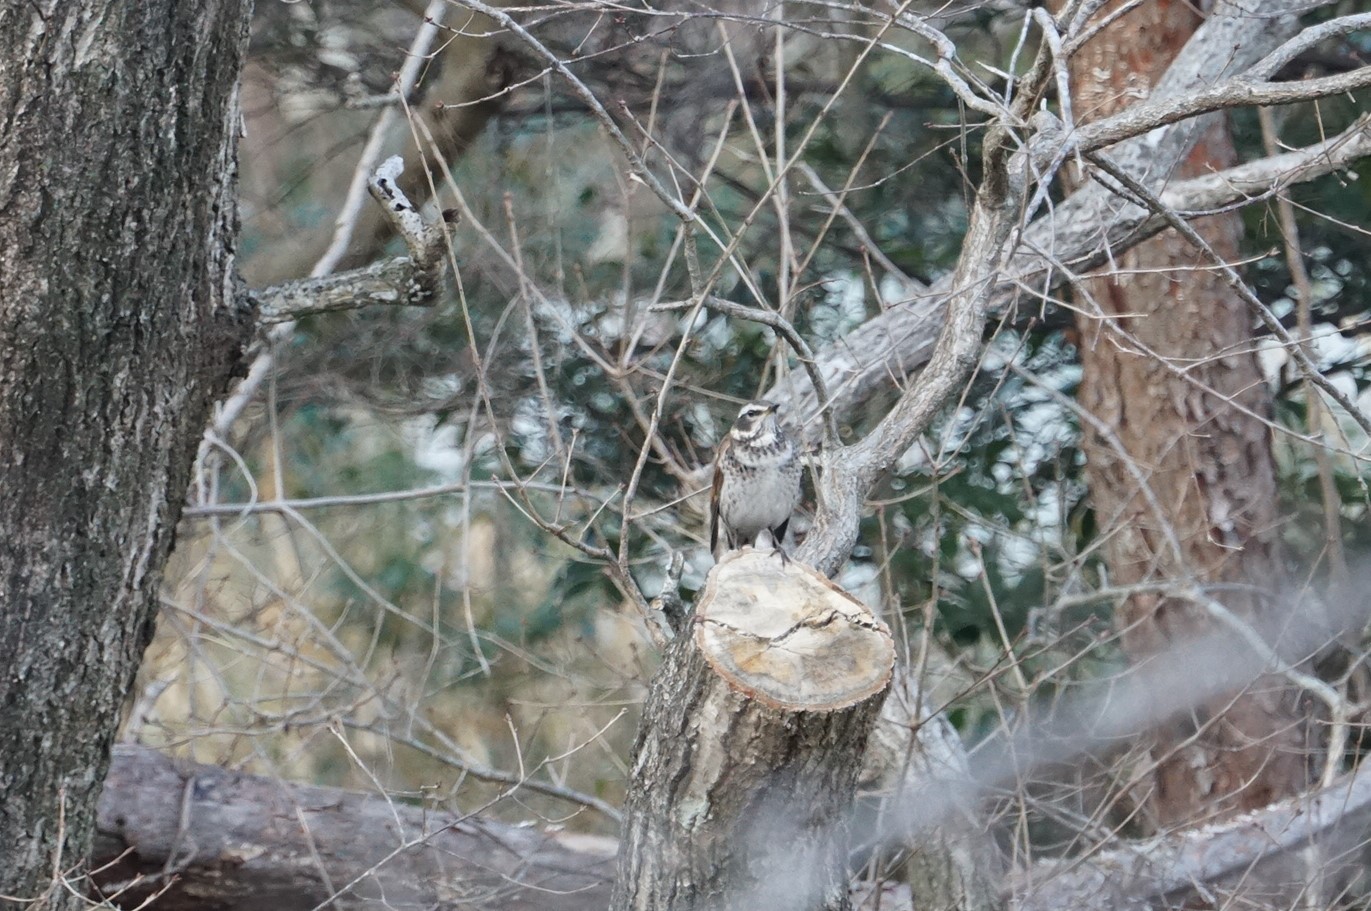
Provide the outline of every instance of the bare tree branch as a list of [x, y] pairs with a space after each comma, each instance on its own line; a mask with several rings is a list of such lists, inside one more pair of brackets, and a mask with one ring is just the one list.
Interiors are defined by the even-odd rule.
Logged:
[[647, 166], [636, 149], [588, 86], [570, 70], [567, 64], [507, 13], [478, 0], [454, 0], [457, 4], [486, 16], [514, 34], [564, 80], [574, 94], [593, 114], [616, 144], [629, 163], [635, 177], [645, 185], [682, 221], [689, 224], [698, 221], [694, 211], [660, 181]]
[[[817, 394], [820, 414], [826, 424], [829, 441], [836, 442], [838, 438], [836, 420], [827, 405], [829, 399], [823, 376], [817, 366], [814, 353], [806, 341], [783, 315], [777, 311], [747, 306], [712, 295], [704, 297], [704, 307], [737, 318], [768, 326], [776, 331], [794, 351]], [[674, 301], [650, 306], [649, 311], [665, 311], [687, 309], [695, 306], [695, 301]]]
[[[172, 911], [255, 911], [263, 907], [305, 911], [328, 898], [340, 885], [360, 878], [353, 899], [382, 893], [393, 908], [427, 907], [444, 896], [463, 895], [469, 905], [547, 911], [599, 910], [606, 906], [616, 844], [612, 839], [505, 825], [485, 818], [393, 803], [383, 798], [330, 788], [312, 787], [176, 761], [143, 747], [118, 746], [100, 803], [96, 851], [97, 881], [106, 894], [124, 888], [126, 901], [172, 884], [157, 906]], [[1364, 768], [1332, 785], [1217, 824], [1130, 843], [1086, 857], [1047, 861], [1011, 874], [1006, 890], [1013, 911], [1054, 911], [1065, 907], [1152, 908], [1204, 887], [1212, 889], [1260, 864], [1291, 855], [1315, 841], [1355, 845], [1371, 825], [1371, 770]]]
[[1221, 110], [1239, 107], [1283, 105], [1314, 100], [1351, 91], [1371, 85], [1371, 67], [1363, 67], [1349, 72], [1294, 82], [1260, 82], [1238, 79], [1181, 97], [1167, 98], [1130, 107], [1116, 115], [1079, 128], [1077, 141], [1083, 151], [1092, 151], [1142, 134], [1153, 129]]
[[[344, 205], [336, 221], [334, 235], [328, 248], [311, 269], [310, 279], [321, 278], [334, 270], [346, 251], [365, 192], [376, 177], [373, 169], [397, 116], [396, 107], [387, 107], [382, 110], [371, 130], [367, 143], [358, 160]], [[293, 330], [292, 322], [288, 319], [276, 324], [268, 334], [265, 348], [257, 354], [246, 374], [229, 397], [217, 406], [214, 420], [201, 444], [196, 462], [202, 464], [216, 439], [226, 438], [231, 427], [275, 368], [275, 357], [270, 345], [286, 340]], [[446, 8], [445, 0], [431, 0], [426, 11], [424, 25], [417, 31], [404, 64], [396, 77], [394, 93], [399, 99], [407, 96], [418, 80]]]
[[[870, 320], [837, 343], [817, 353], [818, 366], [827, 383], [832, 407], [841, 418], [895, 378], [905, 378], [926, 364], [947, 306], [950, 280], [937, 281], [928, 295], [895, 307]], [[1167, 207], [1192, 217], [1236, 203], [1248, 203], [1279, 188], [1307, 182], [1346, 167], [1371, 153], [1371, 122], [1364, 116], [1341, 134], [1304, 149], [1254, 161], [1204, 177], [1174, 183], [1159, 195]], [[1072, 263], [1082, 270], [1105, 263], [1106, 250], [1117, 252], [1166, 228], [1166, 221], [1140, 206], [1122, 205], [1108, 212], [1082, 205], [1079, 198], [1089, 190], [1080, 192], [1029, 227], [1024, 234], [1038, 250], [1051, 250], [1056, 261]], [[1046, 257], [1030, 248], [1017, 250], [1008, 273], [1015, 278], [997, 288], [991, 311], [1004, 307], [1014, 295], [1014, 282], [1036, 284], [1046, 275], [1052, 288], [1066, 280]], [[781, 398], [791, 395], [796, 415], [817, 414], [818, 400], [802, 376], [769, 393]]]
[[285, 323], [309, 314], [347, 310], [374, 305], [412, 306], [429, 304], [440, 283], [444, 264], [442, 226], [436, 219], [427, 218], [409, 201], [396, 182], [403, 167], [403, 158], [394, 156], [382, 163], [367, 182], [367, 188], [405, 242], [410, 256], [386, 259], [365, 267], [334, 275], [322, 275], [250, 292], [258, 304], [261, 323]]

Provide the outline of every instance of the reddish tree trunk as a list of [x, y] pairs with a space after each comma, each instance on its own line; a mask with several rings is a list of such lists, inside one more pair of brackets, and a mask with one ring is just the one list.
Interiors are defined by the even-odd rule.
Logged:
[[[1114, 433], [1114, 440], [1086, 425], [1087, 476], [1113, 582], [1122, 585], [1192, 577], [1206, 583], [1240, 583], [1269, 593], [1278, 583], [1277, 488], [1269, 431], [1262, 420], [1273, 409], [1255, 357], [1251, 313], [1197, 249], [1171, 230], [1117, 257], [1117, 268], [1081, 284], [1084, 310], [1078, 321], [1083, 372], [1078, 401]], [[1155, 825], [1166, 826], [1257, 807], [1306, 787], [1309, 779], [1309, 729], [1298, 705], [1299, 694], [1281, 679], [1264, 678], [1243, 693], [1218, 700], [1160, 731], [1152, 750], [1157, 765], [1148, 807]], [[1105, 116], [1143, 98], [1199, 24], [1193, 5], [1180, 0], [1151, 0], [1112, 24], [1071, 60], [1076, 117], [1084, 121]], [[1127, 600], [1120, 618], [1125, 648], [1138, 661], [1176, 640], [1213, 631], [1217, 626], [1192, 603], [1160, 594], [1138, 594]], [[1146, 175], [1153, 185], [1229, 166], [1236, 159], [1226, 122], [1215, 117], [1187, 160], [1171, 175]], [[1242, 226], [1236, 214], [1201, 219], [1194, 226], [1219, 254], [1230, 261], [1237, 259]], [[1274, 602], [1257, 597], [1224, 594], [1216, 598], [1240, 616], [1270, 626]], [[1139, 490], [1139, 472], [1152, 492], [1152, 502]], [[1173, 528], [1180, 554], [1168, 539], [1165, 527]]]

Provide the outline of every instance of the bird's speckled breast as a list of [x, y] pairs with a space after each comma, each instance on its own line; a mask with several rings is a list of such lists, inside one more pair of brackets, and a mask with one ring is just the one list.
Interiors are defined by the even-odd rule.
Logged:
[[790, 441], [773, 435], [769, 446], [735, 442], [724, 455], [724, 480], [720, 493], [720, 517], [735, 533], [740, 543], [750, 544], [763, 529], [773, 528], [788, 519], [798, 504], [801, 464]]

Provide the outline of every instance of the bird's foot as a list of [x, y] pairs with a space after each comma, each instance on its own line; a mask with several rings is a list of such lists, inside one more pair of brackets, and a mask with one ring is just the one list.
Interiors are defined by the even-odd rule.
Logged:
[[781, 546], [776, 545], [772, 552], [772, 556], [780, 556], [783, 568], [789, 565], [790, 559], [786, 551]]

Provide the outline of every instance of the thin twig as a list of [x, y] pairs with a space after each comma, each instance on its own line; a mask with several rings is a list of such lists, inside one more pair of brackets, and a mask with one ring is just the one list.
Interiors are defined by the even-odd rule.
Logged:
[[516, 20], [502, 10], [477, 0], [451, 0], [454, 4], [482, 14], [517, 36], [528, 48], [545, 61], [566, 83], [574, 94], [590, 110], [625, 156], [635, 177], [646, 185], [682, 222], [696, 221], [696, 215], [676, 194], [667, 189], [646, 165], [642, 158], [589, 87], [570, 70], [560, 57], [551, 51]]
[[[829, 401], [826, 384], [812, 349], [789, 321], [777, 311], [747, 306], [712, 295], [704, 297], [704, 305], [711, 310], [767, 326], [775, 330], [792, 347], [815, 389], [820, 403], [820, 413], [824, 417], [827, 445], [834, 445], [838, 439], [838, 427], [832, 409], [828, 407]], [[694, 305], [694, 301], [674, 301], [653, 305], [649, 311], [666, 311], [683, 309]]]

